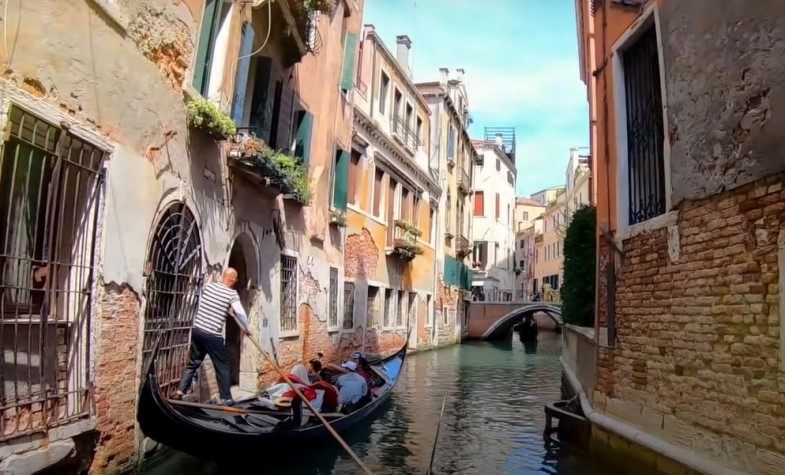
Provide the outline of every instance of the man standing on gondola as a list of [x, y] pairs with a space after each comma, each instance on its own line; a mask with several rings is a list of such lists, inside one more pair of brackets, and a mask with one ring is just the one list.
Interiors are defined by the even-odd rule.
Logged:
[[250, 334], [247, 316], [243, 308], [238, 294], [233, 288], [239, 277], [235, 269], [228, 267], [222, 274], [220, 282], [212, 282], [206, 285], [202, 291], [196, 316], [193, 325], [189, 358], [186, 368], [182, 376], [176, 398], [182, 398], [191, 385], [193, 377], [203, 361], [206, 355], [209, 355], [215, 369], [216, 378], [219, 390], [220, 404], [227, 405], [233, 403], [230, 388], [230, 368], [223, 337], [223, 331], [226, 318], [232, 310], [243, 332]]

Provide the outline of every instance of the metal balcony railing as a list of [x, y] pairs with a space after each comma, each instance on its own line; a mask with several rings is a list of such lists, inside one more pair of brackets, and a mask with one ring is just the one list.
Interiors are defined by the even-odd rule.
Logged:
[[414, 153], [422, 143], [415, 131], [412, 130], [409, 125], [407, 120], [401, 116], [395, 116], [393, 122], [393, 136]]
[[390, 254], [397, 255], [406, 260], [411, 260], [417, 255], [422, 253], [422, 247], [417, 240], [418, 231], [413, 228], [411, 224], [401, 221], [397, 221], [392, 228], [392, 232], [388, 234], [388, 246]]
[[463, 193], [467, 194], [471, 193], [471, 180], [469, 175], [466, 169], [461, 164], [460, 170], [458, 187]]

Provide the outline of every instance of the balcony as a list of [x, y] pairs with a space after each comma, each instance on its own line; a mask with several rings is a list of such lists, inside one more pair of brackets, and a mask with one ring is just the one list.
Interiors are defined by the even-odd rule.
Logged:
[[411, 260], [418, 255], [423, 253], [423, 247], [418, 243], [417, 238], [421, 233], [415, 226], [407, 221], [397, 219], [391, 231], [388, 235], [388, 243], [387, 254], [401, 259], [407, 261]]
[[[304, 2], [300, 0], [283, 0], [276, 3], [280, 10], [280, 19], [274, 12], [272, 20], [272, 25], [282, 25], [285, 29], [281, 36], [284, 40], [285, 53], [284, 62], [286, 67], [290, 67], [308, 53], [318, 53], [322, 45], [321, 36], [315, 21], [318, 17], [316, 13], [330, 14], [332, 10], [332, 1], [320, 0], [309, 2]], [[290, 34], [285, 34], [286, 30]]]
[[458, 241], [456, 247], [456, 256], [462, 258], [468, 256], [473, 250], [471, 243], [465, 236], [461, 234], [458, 238]]
[[468, 173], [465, 168], [461, 165], [459, 176], [458, 187], [460, 191], [467, 195], [471, 193], [471, 180]]
[[412, 153], [416, 152], [421, 143], [415, 131], [411, 130], [407, 121], [404, 117], [398, 116], [393, 119], [392, 136], [396, 140], [408, 150]]

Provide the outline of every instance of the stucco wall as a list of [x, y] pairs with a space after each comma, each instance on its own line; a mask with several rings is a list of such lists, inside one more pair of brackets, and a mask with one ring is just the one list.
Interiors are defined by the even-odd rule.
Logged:
[[781, 82], [785, 73], [785, 62], [774, 59], [785, 57], [785, 5], [777, 2], [750, 2], [739, 0], [660, 1], [660, 13], [667, 96], [673, 194], [673, 205], [683, 200], [703, 198], [726, 189], [734, 188], [785, 168], [781, 152], [784, 141], [781, 131], [785, 125], [785, 85]]

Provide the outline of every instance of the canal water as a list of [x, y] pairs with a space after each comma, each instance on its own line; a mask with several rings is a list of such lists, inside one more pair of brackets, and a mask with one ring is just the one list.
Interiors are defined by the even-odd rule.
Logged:
[[[516, 337], [504, 343], [470, 342], [448, 348], [412, 355], [407, 360], [403, 377], [389, 401], [369, 420], [345, 433], [345, 439], [374, 473], [399, 474], [426, 474], [443, 398], [447, 397], [434, 463], [434, 473], [524, 474], [529, 473], [608, 473], [581, 451], [543, 440], [544, 404], [561, 399], [561, 336], [550, 332], [541, 332], [538, 346], [526, 348]], [[223, 466], [170, 450], [165, 450], [139, 472], [147, 474], [195, 474], [250, 473], [301, 474], [358, 473], [357, 465], [333, 442], [326, 441], [319, 445], [304, 445], [291, 455], [277, 457], [261, 450], [257, 453], [236, 453], [238, 467]]]

